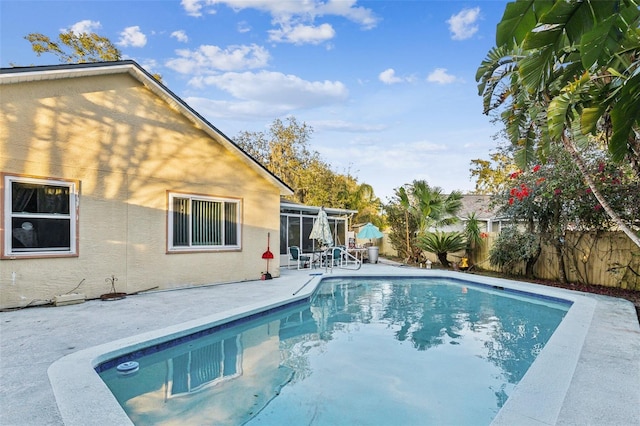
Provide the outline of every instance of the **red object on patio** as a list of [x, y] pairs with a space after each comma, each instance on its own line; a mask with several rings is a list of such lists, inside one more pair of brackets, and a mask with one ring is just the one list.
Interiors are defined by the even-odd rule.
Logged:
[[264, 280], [272, 279], [272, 277], [268, 270], [269, 264], [269, 260], [274, 258], [273, 254], [270, 250], [270, 233], [268, 233], [268, 241], [267, 250], [262, 254], [262, 258], [267, 260], [267, 266], [266, 273], [263, 274], [261, 279]]

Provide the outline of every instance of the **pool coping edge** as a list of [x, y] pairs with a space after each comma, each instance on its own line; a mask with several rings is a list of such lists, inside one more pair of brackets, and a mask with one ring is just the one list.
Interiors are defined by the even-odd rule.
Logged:
[[[365, 273], [355, 274], [351, 271], [337, 271], [333, 273], [314, 276], [294, 296], [270, 300], [229, 310], [183, 323], [117, 340], [69, 354], [54, 362], [48, 369], [49, 378], [60, 413], [65, 424], [69, 426], [91, 424], [133, 424], [111, 392], [95, 371], [95, 367], [105, 361], [139, 348], [172, 338], [179, 337], [218, 324], [224, 323], [254, 313], [309, 298], [323, 278], [338, 277], [441, 277], [492, 285], [498, 282], [505, 288], [538, 294], [569, 301], [573, 304], [558, 328], [493, 421], [492, 425], [530, 424], [549, 425], [557, 422], [593, 319], [598, 299], [584, 293], [530, 283], [447, 271], [406, 269], [398, 268], [393, 274]], [[551, 389], [545, 372], [551, 367], [557, 376]], [[531, 395], [539, 396], [541, 404], [531, 404]], [[559, 359], [563, 368], [558, 371]]]

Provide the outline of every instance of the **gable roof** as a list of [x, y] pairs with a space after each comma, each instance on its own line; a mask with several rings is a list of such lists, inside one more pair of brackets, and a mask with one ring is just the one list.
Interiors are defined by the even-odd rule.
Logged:
[[235, 152], [246, 164], [279, 188], [281, 195], [291, 195], [294, 191], [278, 177], [272, 173], [192, 108], [186, 102], [180, 98], [133, 60], [118, 61], [40, 66], [0, 68], [0, 85], [9, 84], [70, 78], [116, 74], [128, 74], [140, 82], [148, 89], [163, 100], [171, 107], [180, 113], [193, 123], [195, 127], [203, 131], [230, 151]]
[[464, 194], [461, 199], [462, 203], [462, 207], [457, 216], [463, 220], [467, 218], [470, 214], [475, 213], [477, 218], [480, 220], [488, 220], [496, 218], [496, 208], [491, 205], [491, 195], [486, 195]]

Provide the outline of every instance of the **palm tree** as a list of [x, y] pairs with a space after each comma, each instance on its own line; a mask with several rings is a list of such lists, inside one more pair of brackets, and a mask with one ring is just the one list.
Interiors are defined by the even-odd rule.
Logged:
[[436, 254], [439, 260], [444, 267], [449, 268], [451, 265], [447, 258], [448, 252], [457, 252], [466, 248], [467, 244], [464, 234], [457, 232], [427, 232], [420, 236], [418, 240], [418, 246], [423, 250]]
[[[446, 196], [439, 187], [431, 187], [425, 180], [416, 180], [411, 183], [395, 189], [395, 201], [386, 207], [389, 214], [398, 211], [404, 216], [404, 221], [394, 220], [396, 226], [392, 225], [391, 238], [398, 250], [402, 240], [406, 245], [406, 261], [417, 258], [420, 248], [412, 237], [420, 236], [433, 227], [439, 227], [453, 224], [458, 221], [457, 215], [462, 207], [462, 194], [458, 191], [454, 191]], [[400, 237], [400, 231], [405, 235]], [[400, 230], [400, 223], [404, 229]]]
[[379, 198], [375, 196], [374, 190], [372, 186], [365, 183], [357, 184], [354, 179], [354, 182], [357, 186], [348, 193], [348, 202], [344, 207], [358, 211], [354, 219], [354, 223], [365, 223], [370, 222], [379, 227], [383, 226], [383, 219], [380, 214], [381, 203]]
[[612, 208], [597, 188], [576, 148], [576, 142], [599, 129], [608, 141], [608, 150], [614, 160], [630, 162], [636, 173], [640, 178], [640, 139], [637, 135], [640, 129], [640, 97], [637, 93], [640, 86], [640, 41], [637, 31], [640, 21], [640, 13], [637, 0], [576, 0], [545, 2], [534, 0], [524, 0], [508, 3], [496, 34], [497, 47], [491, 50], [476, 74], [479, 91], [484, 96], [485, 113], [503, 107], [502, 119], [513, 144], [520, 147], [516, 160], [524, 170], [536, 155], [544, 159], [551, 141], [560, 143], [572, 157], [595, 197], [619, 228], [640, 248], [640, 239]]
[[432, 227], [436, 228], [449, 225], [456, 223], [458, 219], [456, 215], [462, 207], [462, 194], [458, 191], [453, 191], [451, 194], [445, 195], [440, 187], [430, 187], [426, 181], [422, 180], [412, 182], [411, 193], [413, 199], [414, 211], [419, 220], [419, 232], [423, 233]]
[[399, 248], [399, 241], [403, 240], [406, 245], [406, 261], [416, 258], [420, 250], [416, 243], [412, 243], [413, 237], [423, 234], [433, 227], [440, 227], [458, 222], [457, 214], [462, 206], [462, 194], [458, 191], [453, 191], [450, 195], [443, 194], [442, 188], [429, 186], [425, 180], [416, 180], [411, 184], [407, 184], [395, 190], [395, 202], [387, 206], [388, 213], [396, 209], [400, 210], [404, 216], [403, 226], [404, 236], [400, 239], [398, 226], [392, 233], [392, 240], [396, 241], [396, 248]]

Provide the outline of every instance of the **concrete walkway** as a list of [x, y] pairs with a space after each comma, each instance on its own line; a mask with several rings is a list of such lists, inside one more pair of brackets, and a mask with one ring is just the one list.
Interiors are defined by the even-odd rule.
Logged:
[[[223, 314], [278, 301], [291, 300], [292, 294], [313, 278], [308, 270], [299, 271], [282, 269], [282, 277], [268, 281], [258, 281], [140, 294], [116, 301], [89, 301], [82, 304], [59, 307], [40, 307], [0, 313], [0, 424], [4, 426], [83, 424], [69, 420], [73, 402], [56, 393], [61, 386], [51, 374], [50, 366], [65, 356], [83, 352], [95, 346], [196, 320], [216, 314]], [[573, 348], [550, 342], [542, 353], [553, 354], [534, 364], [541, 373], [524, 376], [522, 388], [530, 392], [514, 395], [512, 407], [501, 410], [495, 424], [557, 424], [640, 425], [640, 330], [632, 303], [621, 300], [544, 287], [546, 294], [578, 300], [573, 306], [584, 306], [563, 323], [559, 335], [577, 341]], [[387, 264], [365, 265], [358, 272], [335, 270], [333, 274], [378, 275], [432, 274], [464, 278], [477, 278], [458, 273], [429, 271]], [[536, 292], [543, 287], [501, 280], [500, 285]], [[559, 364], [567, 377], [555, 383]], [[548, 391], [555, 395], [549, 409], [545, 409]], [[99, 411], [103, 401], [97, 400], [95, 409]], [[101, 424], [98, 411], [93, 424]], [[68, 371], [70, 381], [75, 372]], [[547, 410], [545, 415], [534, 413]]]

